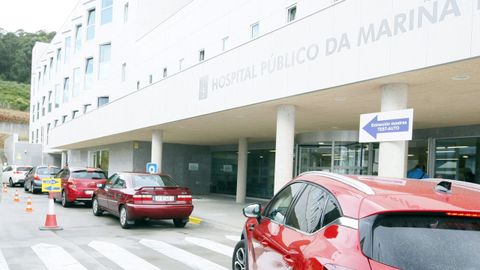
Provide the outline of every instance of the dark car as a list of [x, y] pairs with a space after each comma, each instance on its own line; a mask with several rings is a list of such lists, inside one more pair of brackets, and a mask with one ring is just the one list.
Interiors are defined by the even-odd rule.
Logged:
[[188, 221], [193, 209], [191, 192], [188, 188], [178, 186], [171, 177], [165, 174], [129, 173], [125, 172], [112, 175], [108, 180], [106, 185], [95, 192], [93, 199], [93, 204], [92, 209], [94, 215], [99, 216], [105, 211], [119, 217], [122, 228], [128, 228], [135, 224], [135, 220], [150, 219], [173, 219], [175, 227], [184, 227]]
[[232, 269], [297, 269], [387, 270], [400, 269], [408, 270], [461, 269], [480, 269], [478, 254], [480, 247], [480, 185], [452, 180], [436, 179], [415, 180], [367, 176], [350, 176], [321, 172], [308, 172], [300, 175], [277, 193], [263, 210], [259, 204], [253, 204], [244, 208], [244, 215], [248, 217], [241, 236], [241, 241], [235, 246], [232, 263]]
[[69, 207], [75, 202], [82, 202], [89, 206], [92, 202], [92, 197], [98, 186], [105, 185], [107, 177], [104, 171], [98, 168], [78, 167], [65, 167], [56, 174], [55, 178], [61, 178], [61, 192], [54, 193], [54, 200], [61, 201], [62, 207]]
[[58, 167], [54, 166], [35, 166], [28, 172], [25, 178], [24, 186], [24, 190], [30, 192], [34, 194], [38, 192], [41, 192], [42, 182], [41, 180], [44, 178], [49, 178], [53, 177], [58, 173], [60, 169]]

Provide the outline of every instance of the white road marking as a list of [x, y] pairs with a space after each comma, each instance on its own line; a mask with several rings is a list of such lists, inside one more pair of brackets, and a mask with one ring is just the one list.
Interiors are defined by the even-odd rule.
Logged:
[[240, 236], [234, 235], [225, 235], [225, 239], [226, 238], [228, 239], [236, 242], [240, 241]]
[[9, 270], [8, 264], [7, 263], [3, 254], [0, 249], [0, 270]]
[[182, 263], [194, 269], [199, 270], [226, 270], [228, 269], [212, 262], [201, 257], [166, 243], [161, 241], [142, 239], [140, 242], [141, 244], [150, 248], [164, 255]]
[[32, 246], [33, 251], [36, 253], [39, 258], [45, 265], [49, 270], [88, 270], [83, 266], [78, 261], [62, 248], [58, 246], [47, 244], [41, 243], [36, 245]]
[[201, 247], [203, 247], [226, 256], [231, 257], [233, 253], [233, 248], [229, 246], [218, 243], [207, 239], [190, 237], [186, 237], [185, 240], [186, 241]]
[[107, 242], [97, 241], [92, 241], [88, 245], [115, 263], [123, 269], [130, 270], [140, 269], [151, 270], [159, 270], [161, 269], [153, 265], [141, 258], [118, 246]]

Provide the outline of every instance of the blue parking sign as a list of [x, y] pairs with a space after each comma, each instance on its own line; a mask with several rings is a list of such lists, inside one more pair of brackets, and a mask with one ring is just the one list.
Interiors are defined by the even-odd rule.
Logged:
[[151, 173], [157, 173], [158, 171], [158, 165], [155, 163], [147, 163], [146, 166], [146, 172]]

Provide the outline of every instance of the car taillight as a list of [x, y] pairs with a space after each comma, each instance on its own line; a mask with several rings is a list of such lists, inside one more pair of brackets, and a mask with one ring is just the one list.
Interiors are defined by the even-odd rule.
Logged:
[[177, 201], [183, 201], [187, 203], [191, 203], [192, 201], [192, 196], [190, 195], [177, 195]]
[[463, 212], [447, 212], [446, 215], [449, 216], [467, 217], [480, 217], [480, 214], [475, 213]]
[[148, 201], [152, 201], [153, 197], [152, 195], [147, 195], [141, 194], [143, 195], [133, 195], [133, 200], [134, 204], [141, 204]]
[[33, 180], [41, 180], [39, 176], [35, 174], [33, 178], [35, 179]]

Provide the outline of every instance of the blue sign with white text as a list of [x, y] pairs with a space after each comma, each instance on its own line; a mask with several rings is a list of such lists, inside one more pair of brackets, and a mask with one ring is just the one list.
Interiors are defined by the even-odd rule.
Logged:
[[377, 138], [377, 135], [381, 133], [387, 133], [404, 132], [409, 131], [409, 124], [410, 118], [404, 118], [384, 120], [378, 120], [378, 116], [375, 116], [368, 124], [363, 127], [364, 130], [374, 138]]

